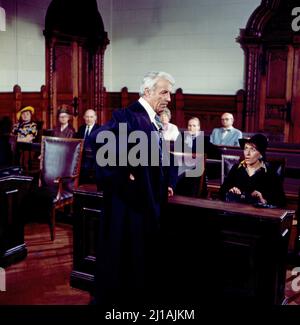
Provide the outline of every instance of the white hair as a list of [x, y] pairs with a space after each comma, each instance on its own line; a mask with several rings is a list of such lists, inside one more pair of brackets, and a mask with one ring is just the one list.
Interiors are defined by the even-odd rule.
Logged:
[[167, 119], [171, 120], [171, 112], [167, 107], [165, 108], [164, 109], [160, 114], [160, 115], [164, 114], [169, 118]]
[[175, 81], [173, 77], [168, 73], [162, 71], [156, 72], [158, 71], [152, 71], [147, 73], [144, 75], [140, 88], [139, 95], [142, 96], [145, 94], [145, 89], [147, 88], [151, 90], [155, 89], [157, 83], [160, 79], [164, 79], [170, 82], [173, 88]]
[[95, 115], [97, 121], [97, 114], [95, 110], [93, 109], [87, 109], [84, 113], [84, 117], [88, 112], [92, 113], [91, 112]]

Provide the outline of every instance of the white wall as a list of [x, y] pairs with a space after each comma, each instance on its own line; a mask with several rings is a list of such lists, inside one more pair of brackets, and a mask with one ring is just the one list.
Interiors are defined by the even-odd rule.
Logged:
[[[250, 15], [259, 4], [261, 0], [149, 0], [145, 1], [137, 0], [112, 0], [112, 34], [108, 35], [112, 42], [110, 63], [112, 67], [107, 70], [112, 76], [105, 74], [105, 84], [110, 91], [119, 91], [123, 86], [127, 85], [130, 91], [137, 91], [142, 75], [149, 70], [164, 70], [172, 74], [176, 80], [176, 88], [181, 87], [187, 93], [234, 94], [238, 89], [243, 88], [243, 68], [244, 60], [243, 51], [235, 40], [239, 33], [239, 29], [244, 27]], [[102, 14], [103, 19], [106, 15]]]
[[[129, 91], [138, 91], [140, 81], [144, 73], [150, 70], [164, 70], [173, 74], [177, 82], [176, 87], [182, 87], [185, 93], [199, 93], [232, 94], [243, 87], [243, 51], [235, 41], [239, 33], [239, 28], [244, 27], [251, 13], [260, 4], [260, 0], [110, 0], [97, 0], [99, 8], [110, 42], [105, 53], [104, 84], [108, 91], [119, 91], [123, 86], [128, 86]], [[19, 84], [23, 91], [39, 91], [41, 86], [45, 83], [45, 45], [43, 33], [46, 10], [51, 0], [0, 0], [0, 4], [6, 11], [6, 32], [0, 32], [0, 91], [12, 91], [14, 84]]]
[[[113, 68], [112, 59], [112, 51], [113, 47], [112, 32], [113, 25], [112, 16], [112, 1], [115, 1], [113, 0], [97, 0], [98, 5], [98, 9], [100, 13], [103, 20], [105, 30], [108, 34], [108, 37], [110, 41], [110, 43], [107, 47], [105, 52], [104, 65], [104, 86], [106, 87], [107, 91], [112, 91], [113, 87], [112, 86], [113, 75], [112, 66]], [[120, 90], [119, 88], [118, 91]]]
[[40, 90], [41, 85], [45, 84], [45, 41], [43, 36], [44, 24], [44, 20], [47, 8], [51, 0], [1, 0], [1, 6], [6, 10], [6, 32], [0, 32], [0, 91], [12, 91], [14, 84], [20, 85], [23, 91], [36, 91]]

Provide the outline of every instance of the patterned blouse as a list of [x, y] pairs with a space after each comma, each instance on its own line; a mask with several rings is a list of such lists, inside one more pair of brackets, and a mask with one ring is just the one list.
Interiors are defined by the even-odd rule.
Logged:
[[34, 122], [18, 122], [20, 123], [16, 123], [13, 127], [12, 132], [13, 135], [17, 135], [17, 141], [26, 141], [26, 138], [31, 135], [33, 140], [37, 135], [38, 131], [37, 130], [37, 124]]

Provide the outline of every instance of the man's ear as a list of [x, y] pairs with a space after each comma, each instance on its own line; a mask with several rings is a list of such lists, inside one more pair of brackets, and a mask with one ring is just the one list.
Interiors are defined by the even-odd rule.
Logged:
[[150, 89], [149, 88], [145, 88], [144, 90], [144, 94], [147, 96], [151, 95], [150, 94]]

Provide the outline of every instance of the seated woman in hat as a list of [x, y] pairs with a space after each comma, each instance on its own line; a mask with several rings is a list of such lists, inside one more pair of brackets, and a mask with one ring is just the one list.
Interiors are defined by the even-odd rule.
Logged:
[[71, 126], [69, 122], [71, 117], [69, 113], [69, 111], [66, 105], [62, 105], [58, 111], [58, 116], [57, 114], [58, 119], [58, 123], [54, 129], [53, 130], [51, 135], [55, 137], [69, 138], [73, 138], [73, 137], [75, 133], [75, 129]]
[[17, 112], [17, 118], [18, 122], [14, 125], [12, 130], [12, 134], [17, 136], [16, 142], [24, 142], [31, 143], [36, 137], [38, 132], [37, 129], [37, 125], [36, 123], [32, 121], [32, 116], [34, 113], [34, 108], [31, 106], [26, 106], [21, 109], [21, 110]]
[[282, 181], [278, 175], [273, 171], [265, 160], [265, 154], [268, 143], [267, 138], [261, 134], [257, 134], [249, 139], [240, 139], [240, 144], [244, 151], [244, 160], [234, 165], [225, 179], [220, 189], [219, 193], [222, 199], [227, 201], [242, 202], [261, 205], [262, 206], [272, 206], [281, 207], [285, 206], [286, 202]]

